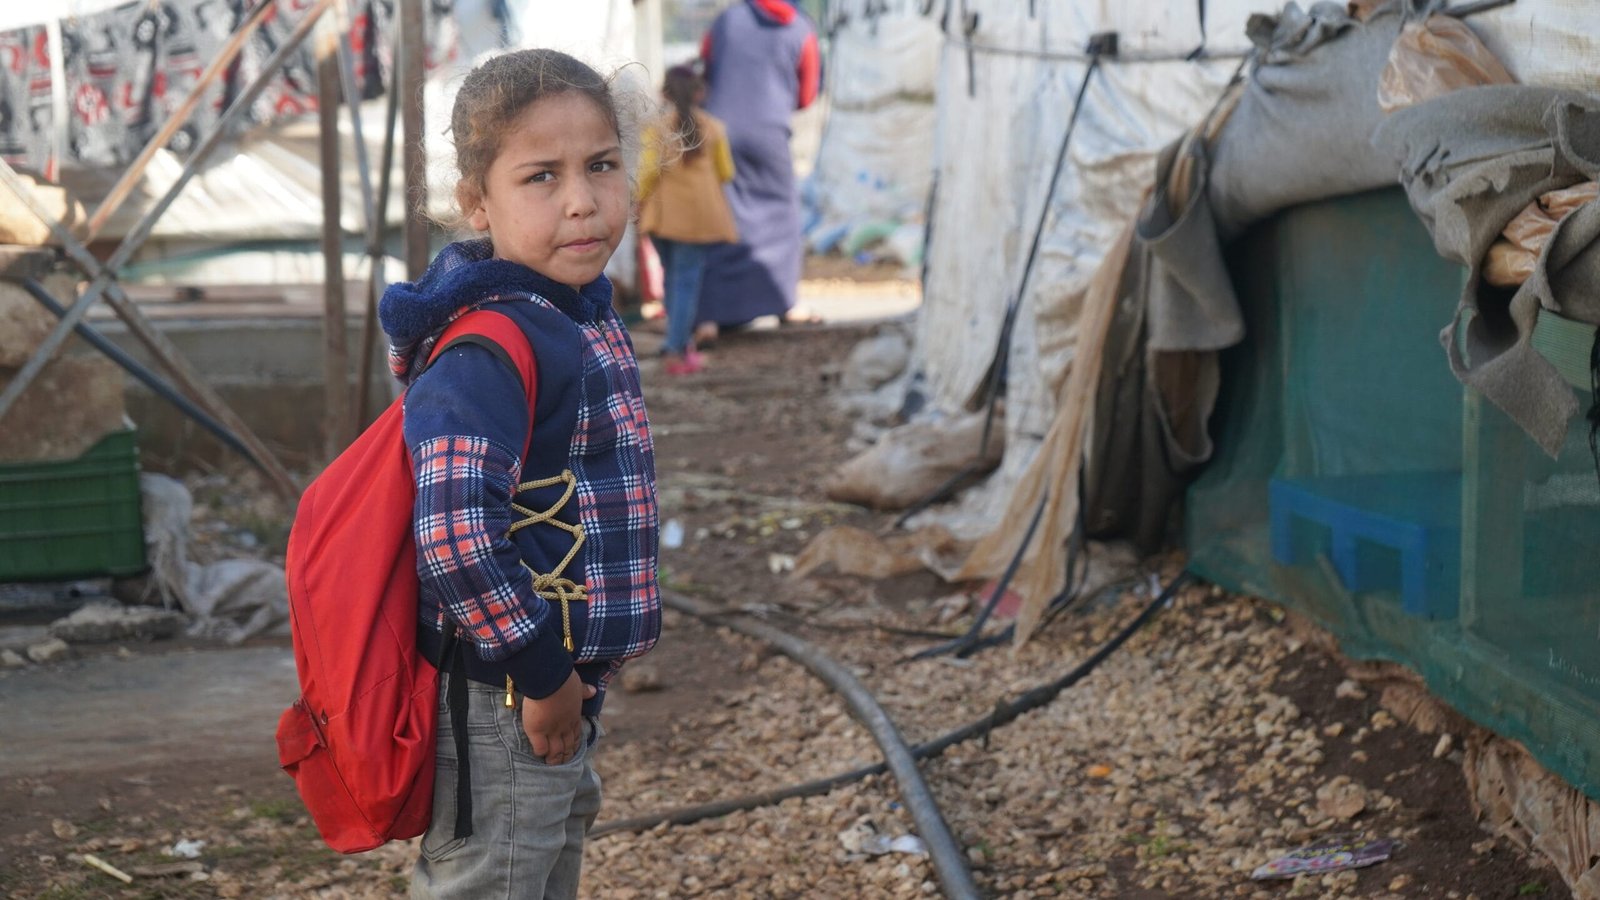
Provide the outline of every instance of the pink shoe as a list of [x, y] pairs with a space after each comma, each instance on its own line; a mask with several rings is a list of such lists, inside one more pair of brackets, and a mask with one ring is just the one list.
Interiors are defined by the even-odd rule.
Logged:
[[699, 354], [691, 350], [681, 356], [669, 356], [665, 361], [664, 370], [667, 375], [674, 376], [682, 376], [696, 374], [704, 368], [704, 360]]

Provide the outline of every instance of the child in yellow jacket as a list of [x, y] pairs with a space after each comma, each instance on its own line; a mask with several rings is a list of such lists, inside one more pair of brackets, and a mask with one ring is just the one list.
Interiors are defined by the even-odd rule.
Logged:
[[675, 376], [699, 371], [704, 363], [691, 342], [708, 245], [738, 240], [737, 227], [722, 187], [734, 177], [734, 163], [723, 123], [698, 107], [705, 95], [704, 81], [689, 66], [675, 66], [666, 73], [662, 95], [672, 108], [644, 132], [638, 188], [640, 229], [649, 235], [661, 259], [664, 271], [664, 302], [667, 318], [667, 333], [663, 348], [666, 372]]

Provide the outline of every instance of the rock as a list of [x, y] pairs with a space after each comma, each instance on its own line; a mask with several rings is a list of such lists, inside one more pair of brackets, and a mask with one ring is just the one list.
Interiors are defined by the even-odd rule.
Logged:
[[1399, 892], [1403, 891], [1410, 886], [1413, 880], [1410, 875], [1403, 874], [1396, 877], [1389, 882], [1388, 887], [1389, 891]]
[[58, 839], [65, 841], [69, 841], [74, 839], [78, 834], [78, 828], [73, 824], [66, 820], [57, 818], [53, 820], [51, 824], [51, 829]]
[[58, 639], [72, 643], [108, 643], [125, 640], [139, 640], [144, 641], [171, 638], [181, 630], [186, 620], [181, 613], [149, 607], [125, 607], [119, 604], [102, 602], [86, 605], [65, 618], [58, 620], [50, 626], [51, 633]]
[[1356, 681], [1349, 679], [1345, 679], [1339, 683], [1335, 690], [1335, 697], [1341, 699], [1363, 699], [1367, 697], [1367, 693]]
[[1443, 733], [1440, 737], [1433, 750], [1432, 755], [1434, 759], [1440, 759], [1448, 755], [1453, 748], [1453, 739], [1452, 735], [1448, 733]]
[[70, 646], [64, 641], [57, 638], [29, 647], [27, 651], [27, 657], [36, 663], [43, 665], [63, 660], [69, 658], [72, 654]]
[[628, 693], [648, 693], [661, 690], [663, 686], [656, 668], [648, 664], [634, 663], [623, 671], [621, 685], [624, 691]]
[[1338, 776], [1324, 784], [1316, 790], [1317, 809], [1329, 817], [1344, 821], [1351, 819], [1366, 809], [1366, 792], [1360, 785], [1356, 784], [1347, 776]]
[[28, 664], [27, 660], [24, 656], [12, 649], [0, 650], [0, 668], [18, 668], [26, 666]]

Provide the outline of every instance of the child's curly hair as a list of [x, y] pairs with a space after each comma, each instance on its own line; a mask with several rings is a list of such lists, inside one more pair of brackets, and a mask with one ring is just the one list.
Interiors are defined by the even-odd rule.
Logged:
[[524, 110], [541, 99], [567, 92], [577, 92], [592, 101], [618, 135], [630, 173], [635, 155], [639, 101], [631, 96], [634, 91], [620, 84], [617, 73], [607, 78], [587, 64], [563, 52], [540, 48], [509, 52], [489, 59], [466, 75], [455, 98], [450, 127], [456, 150], [456, 165], [459, 176], [455, 198], [462, 217], [478, 205], [486, 189], [484, 178], [499, 149], [504, 135]]

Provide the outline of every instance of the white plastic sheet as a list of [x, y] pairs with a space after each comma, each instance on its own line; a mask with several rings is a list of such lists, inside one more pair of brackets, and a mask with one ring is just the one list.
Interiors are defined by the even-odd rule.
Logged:
[[[870, 0], [844, 0], [830, 8], [832, 35], [825, 63], [829, 116], [807, 193], [813, 205], [810, 234], [814, 247], [820, 242], [832, 244], [863, 228], [888, 232], [899, 226], [921, 225], [933, 169], [934, 97], [942, 38], [936, 20], [922, 15], [917, 0], [894, 0], [888, 4]], [[889, 242], [887, 253], [909, 264], [920, 254], [920, 227], [915, 228], [919, 240]]]

